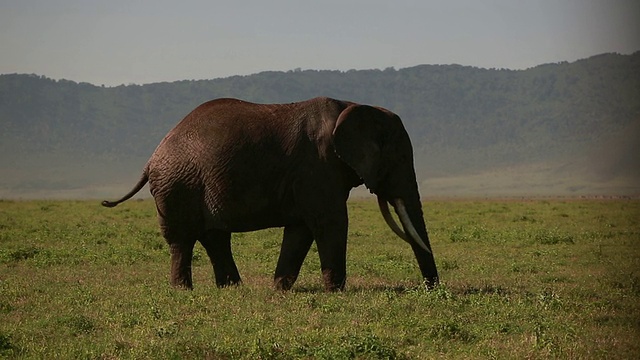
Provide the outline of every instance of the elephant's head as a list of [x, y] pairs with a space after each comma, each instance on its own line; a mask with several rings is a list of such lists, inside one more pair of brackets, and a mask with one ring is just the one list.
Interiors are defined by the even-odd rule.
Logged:
[[[438, 275], [424, 220], [413, 160], [413, 149], [408, 135], [399, 117], [395, 114], [385, 109], [363, 105], [351, 105], [342, 112], [338, 118], [334, 132], [333, 143], [336, 154], [357, 173], [369, 190], [377, 195], [380, 209], [387, 223], [396, 234], [410, 244], [414, 252], [427, 287], [434, 287], [438, 282]], [[388, 203], [392, 204], [402, 224], [404, 231], [396, 224], [389, 210]]]

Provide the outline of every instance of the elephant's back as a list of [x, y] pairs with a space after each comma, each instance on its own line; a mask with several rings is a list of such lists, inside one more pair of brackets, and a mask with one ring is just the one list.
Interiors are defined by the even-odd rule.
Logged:
[[205, 128], [209, 126], [223, 126], [231, 131], [235, 126], [252, 127], [269, 124], [279, 126], [283, 123], [301, 122], [306, 123], [320, 120], [330, 114], [336, 119], [340, 112], [352, 103], [325, 97], [317, 97], [306, 101], [277, 104], [259, 104], [233, 98], [221, 98], [208, 101], [200, 105], [193, 110], [176, 126], [175, 131], [192, 129], [194, 127]]

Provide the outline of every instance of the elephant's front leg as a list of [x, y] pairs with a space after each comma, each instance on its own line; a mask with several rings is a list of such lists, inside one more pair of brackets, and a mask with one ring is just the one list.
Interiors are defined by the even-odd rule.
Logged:
[[213, 229], [208, 231], [202, 236], [200, 241], [207, 252], [213, 267], [216, 283], [218, 287], [223, 287], [231, 285], [235, 285], [241, 283], [241, 279], [231, 251], [231, 233]]
[[323, 223], [314, 229], [314, 235], [317, 244], [325, 288], [328, 291], [339, 291], [344, 289], [346, 278], [346, 254], [348, 221], [347, 217], [346, 204], [344, 209], [333, 209], [335, 212], [329, 221], [323, 221]]
[[297, 279], [302, 265], [313, 241], [313, 235], [310, 229], [304, 224], [298, 224], [294, 225], [289, 225], [284, 228], [283, 240], [274, 278], [274, 285], [276, 289], [283, 290], [289, 290], [293, 285]]

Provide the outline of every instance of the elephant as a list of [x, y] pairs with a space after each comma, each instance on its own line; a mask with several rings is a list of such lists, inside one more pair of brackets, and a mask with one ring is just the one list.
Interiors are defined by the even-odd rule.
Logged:
[[[231, 250], [231, 234], [275, 227], [284, 227], [281, 249], [274, 275], [274, 288], [286, 291], [293, 287], [312, 242], [316, 241], [325, 291], [339, 291], [345, 288], [348, 221], [347, 202], [351, 189], [363, 184], [377, 197], [379, 208], [389, 227], [402, 239], [410, 244], [427, 288], [434, 288], [440, 282], [427, 232], [416, 178], [411, 141], [399, 116], [383, 108], [323, 97], [287, 104], [257, 104], [230, 98], [211, 100], [197, 107], [167, 133], [147, 162], [137, 183], [132, 190], [117, 201], [103, 201], [102, 206], [113, 207], [131, 198], [147, 183], [155, 202], [161, 234], [169, 245], [171, 261], [171, 283], [174, 287], [193, 289], [191, 265], [195, 242], [200, 241], [211, 261], [217, 286], [222, 287], [242, 283]], [[389, 204], [394, 208], [402, 226], [398, 225], [390, 213]]]

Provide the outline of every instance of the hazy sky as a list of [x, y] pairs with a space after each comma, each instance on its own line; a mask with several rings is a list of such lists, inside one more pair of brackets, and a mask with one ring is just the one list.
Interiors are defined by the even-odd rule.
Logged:
[[544, 63], [575, 60], [606, 52], [631, 53], [640, 50], [640, 0], [446, 0], [438, 1], [412, 0], [339, 0], [306, 1], [264, 0], [209, 1], [173, 0], [140, 1], [38, 0], [0, 0], [0, 73], [33, 73], [54, 78], [109, 85], [212, 78], [250, 74], [266, 70], [317, 69], [364, 69], [393, 67], [397, 69], [422, 64], [457, 64], [487, 67], [522, 69]]

